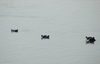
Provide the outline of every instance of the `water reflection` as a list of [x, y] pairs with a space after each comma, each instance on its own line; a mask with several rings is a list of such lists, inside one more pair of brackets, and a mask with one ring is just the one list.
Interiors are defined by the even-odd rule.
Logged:
[[86, 44], [94, 44], [94, 42], [86, 42]]

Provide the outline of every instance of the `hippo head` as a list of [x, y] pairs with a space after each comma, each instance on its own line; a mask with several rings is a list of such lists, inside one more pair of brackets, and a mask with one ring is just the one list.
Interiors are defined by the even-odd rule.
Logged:
[[86, 42], [89, 43], [94, 43], [96, 41], [94, 37], [87, 37], [86, 35]]

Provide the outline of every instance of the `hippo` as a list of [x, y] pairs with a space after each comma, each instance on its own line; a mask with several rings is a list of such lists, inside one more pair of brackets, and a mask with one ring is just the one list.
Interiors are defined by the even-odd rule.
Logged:
[[41, 39], [49, 39], [49, 35], [41, 35]]
[[86, 43], [94, 43], [96, 41], [94, 37], [87, 37], [86, 35]]
[[18, 29], [11, 29], [11, 32], [18, 32]]

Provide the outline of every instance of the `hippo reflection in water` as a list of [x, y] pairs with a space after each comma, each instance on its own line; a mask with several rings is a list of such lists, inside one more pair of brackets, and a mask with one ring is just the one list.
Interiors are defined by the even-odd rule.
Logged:
[[11, 32], [18, 32], [18, 29], [11, 29]]
[[94, 44], [95, 40], [96, 41], [94, 37], [87, 37], [86, 35], [86, 44], [90, 43]]
[[41, 35], [41, 39], [49, 39], [49, 35]]

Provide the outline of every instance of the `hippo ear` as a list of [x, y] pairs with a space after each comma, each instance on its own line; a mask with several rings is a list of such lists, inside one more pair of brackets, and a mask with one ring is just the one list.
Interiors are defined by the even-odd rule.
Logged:
[[87, 36], [86, 37], [87, 39]]
[[94, 36], [93, 38], [95, 38]]

